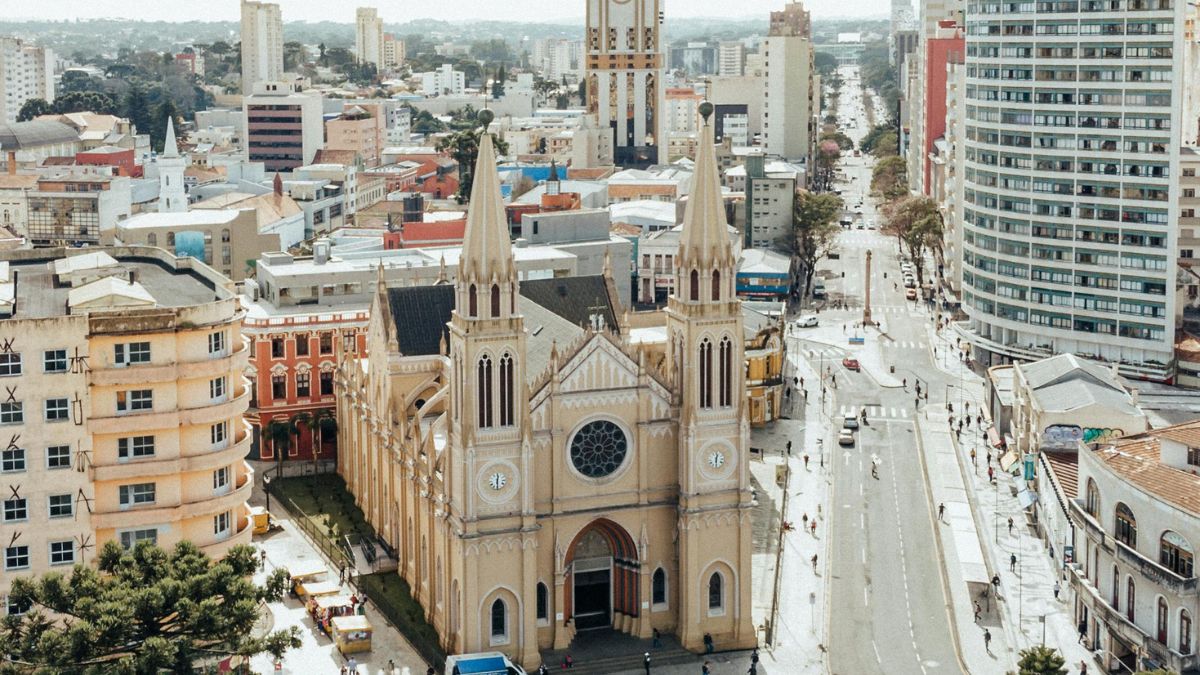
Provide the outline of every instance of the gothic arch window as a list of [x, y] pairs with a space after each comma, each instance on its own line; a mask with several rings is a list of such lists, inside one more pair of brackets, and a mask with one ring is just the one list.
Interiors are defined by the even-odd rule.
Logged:
[[720, 301], [721, 294], [720, 285], [721, 279], [719, 270], [714, 270], [712, 274], [711, 293], [711, 298], [713, 302]]
[[713, 572], [708, 581], [708, 609], [710, 615], [719, 614], [723, 614], [725, 609], [724, 588], [724, 580], [720, 572]]
[[501, 299], [500, 288], [498, 284], [494, 284], [491, 288], [491, 314], [492, 318], [499, 318], [501, 313]]
[[660, 567], [654, 571], [652, 578], [652, 604], [656, 606], [665, 606], [667, 603], [667, 582], [665, 570]]
[[496, 599], [491, 606], [490, 615], [490, 638], [491, 644], [500, 644], [508, 641], [507, 626], [507, 609], [502, 599]]
[[1137, 544], [1137, 528], [1136, 519], [1129, 507], [1125, 503], [1121, 502], [1117, 504], [1115, 511], [1115, 538], [1126, 545], [1131, 548], [1136, 548]]
[[1098, 516], [1100, 512], [1100, 496], [1098, 488], [1092, 478], [1089, 478], [1087, 483], [1085, 508], [1088, 514], [1094, 517]]
[[734, 373], [732, 359], [732, 342], [728, 337], [724, 337], [721, 341], [719, 355], [720, 378], [719, 385], [719, 403], [722, 408], [732, 406], [732, 381]]
[[1112, 600], [1111, 604], [1114, 611], [1119, 611], [1120, 607], [1120, 577], [1118, 568], [1114, 565], [1112, 569]]
[[492, 386], [493, 382], [492, 361], [490, 357], [486, 355], [479, 359], [477, 370], [477, 384], [478, 424], [479, 428], [489, 428], [493, 426], [492, 405]]
[[473, 284], [469, 286], [468, 293], [469, 316], [473, 318], [478, 316], [478, 309], [477, 290], [476, 286]]
[[1185, 609], [1181, 609], [1179, 619], [1179, 636], [1178, 640], [1179, 648], [1179, 652], [1184, 655], [1190, 655], [1192, 651], [1191, 649], [1192, 641], [1191, 635], [1192, 627], [1192, 623], [1189, 612]]
[[536, 588], [536, 617], [539, 622], [544, 622], [549, 620], [548, 594], [548, 590], [545, 583], [539, 582]]
[[712, 342], [706, 338], [700, 343], [699, 355], [700, 359], [699, 370], [699, 407], [705, 409], [712, 407], [712, 372], [713, 368], [712, 347]]
[[1125, 608], [1126, 617], [1131, 623], [1135, 622], [1135, 613], [1136, 591], [1135, 583], [1132, 576], [1127, 577], [1126, 592], [1126, 610]]
[[500, 406], [499, 415], [500, 426], [511, 426], [515, 423], [514, 414], [514, 361], [511, 354], [505, 353], [501, 358], [499, 364], [499, 378], [500, 382], [499, 399]]
[[1158, 641], [1164, 645], [1168, 643], [1169, 612], [1167, 604], [1163, 596], [1158, 596], [1156, 606], [1156, 629]]
[[698, 271], [693, 269], [690, 274], [690, 288], [689, 297], [690, 301], [695, 302], [699, 300], [699, 276]]

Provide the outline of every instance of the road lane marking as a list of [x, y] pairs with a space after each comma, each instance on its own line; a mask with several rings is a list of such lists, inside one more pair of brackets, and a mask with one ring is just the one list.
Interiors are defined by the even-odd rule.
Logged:
[[865, 606], [869, 606], [869, 601], [868, 590], [866, 586], [863, 587], [863, 592], [864, 604]]

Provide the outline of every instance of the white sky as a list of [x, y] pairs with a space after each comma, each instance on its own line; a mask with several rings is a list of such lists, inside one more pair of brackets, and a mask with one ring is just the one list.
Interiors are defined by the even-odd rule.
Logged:
[[[276, 0], [281, 6], [285, 21], [311, 21], [328, 20], [343, 23], [353, 23], [355, 6], [376, 6], [387, 23], [401, 23], [413, 18], [439, 18], [454, 21], [488, 18], [502, 20], [547, 21], [566, 19], [582, 20], [585, 0], [440, 0], [426, 3], [409, 0]], [[9, 19], [33, 18], [37, 19], [68, 20], [106, 17], [153, 20], [236, 20], [240, 17], [239, 0], [153, 0], [149, 2], [130, 0], [41, 0], [26, 2], [3, 0], [3, 4], [16, 4], [6, 7]], [[786, 0], [665, 0], [667, 16], [718, 16], [744, 17], [761, 15], [765, 19], [768, 11], [782, 8]], [[807, 0], [805, 4], [815, 18], [854, 17], [887, 15], [889, 0]]]

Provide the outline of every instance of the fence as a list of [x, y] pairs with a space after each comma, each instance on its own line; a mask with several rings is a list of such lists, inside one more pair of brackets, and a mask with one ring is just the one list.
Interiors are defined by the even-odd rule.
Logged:
[[423, 659], [440, 672], [444, 667], [446, 655], [440, 644], [436, 631], [426, 620], [423, 609], [412, 596], [409, 585], [394, 571], [354, 577], [350, 584], [359, 592], [366, 595], [380, 614], [399, 630]]
[[350, 567], [354, 566], [353, 557], [340, 545], [326, 534], [323, 527], [317, 521], [318, 516], [311, 516], [304, 511], [291, 499], [279, 493], [276, 488], [268, 487], [273, 496], [285, 506], [292, 518], [292, 522], [298, 526], [304, 533], [321, 551], [324, 555], [336, 565]]

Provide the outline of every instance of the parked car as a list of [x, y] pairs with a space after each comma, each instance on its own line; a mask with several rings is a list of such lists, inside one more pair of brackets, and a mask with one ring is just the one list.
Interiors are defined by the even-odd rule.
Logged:
[[911, 276], [906, 276], [904, 279], [904, 286], [910, 289], [915, 288], [916, 285], [915, 278]]
[[860, 365], [858, 360], [853, 358], [846, 357], [842, 361], [842, 365], [848, 370], [854, 371], [856, 372], [860, 371]]
[[794, 325], [801, 328], [815, 327], [818, 326], [818, 319], [816, 315], [805, 315], [794, 320]]
[[838, 444], [841, 446], [853, 446], [855, 442], [854, 436], [852, 431], [848, 429], [843, 429], [839, 432], [838, 439]]
[[906, 291], [906, 299], [914, 302], [917, 298], [917, 292], [915, 288], [908, 288]]
[[844, 417], [842, 429], [845, 430], [854, 430], [859, 428], [860, 424], [858, 418], [853, 415], [848, 415]]

